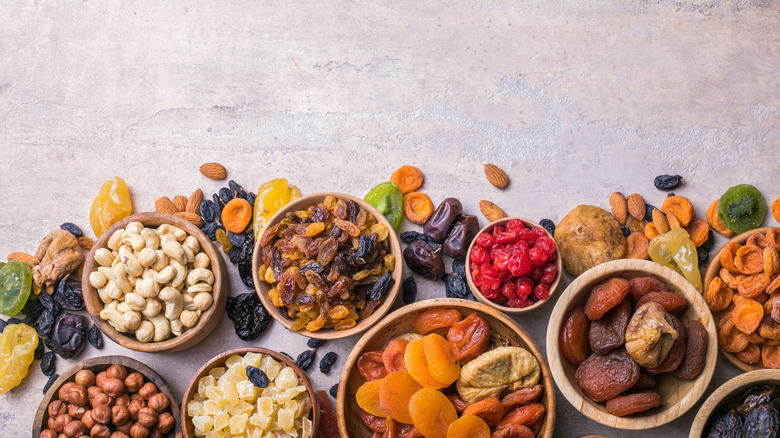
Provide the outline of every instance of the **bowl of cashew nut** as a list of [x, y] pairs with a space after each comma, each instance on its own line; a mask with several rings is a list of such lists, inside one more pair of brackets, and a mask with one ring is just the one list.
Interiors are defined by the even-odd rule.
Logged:
[[148, 212], [132, 215], [118, 222], [102, 234], [91, 250], [85, 262], [82, 280], [83, 295], [87, 310], [95, 323], [113, 341], [129, 349], [146, 352], [179, 351], [192, 347], [208, 335], [218, 324], [225, 310], [226, 300], [230, 290], [224, 261], [208, 238], [190, 222], [172, 215]]

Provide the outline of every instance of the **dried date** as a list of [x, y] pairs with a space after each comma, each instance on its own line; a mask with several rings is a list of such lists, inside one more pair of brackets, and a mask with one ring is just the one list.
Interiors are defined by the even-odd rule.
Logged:
[[601, 318], [591, 323], [588, 335], [590, 347], [596, 353], [603, 354], [620, 347], [625, 344], [625, 333], [631, 314], [631, 305], [628, 298], [624, 298], [618, 305], [609, 311]]
[[417, 239], [404, 249], [403, 254], [404, 259], [408, 267], [414, 272], [430, 280], [441, 280], [445, 270], [443, 262], [440, 256], [425, 242]]

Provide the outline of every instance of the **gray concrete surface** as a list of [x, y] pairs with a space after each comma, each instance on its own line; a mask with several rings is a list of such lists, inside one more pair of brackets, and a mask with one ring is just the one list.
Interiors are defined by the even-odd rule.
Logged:
[[[187, 194], [199, 187], [210, 194], [221, 186], [196, 172], [202, 162], [217, 161], [229, 168], [229, 177], [253, 189], [272, 177], [287, 177], [305, 192], [340, 191], [361, 196], [402, 164], [417, 165], [426, 174], [424, 189], [437, 203], [447, 196], [461, 197], [468, 212], [477, 213], [479, 199], [491, 199], [512, 215], [559, 220], [579, 202], [607, 206], [607, 195], [614, 190], [643, 193], [651, 203], [660, 203], [665, 195], [653, 189], [652, 178], [659, 173], [682, 173], [688, 184], [676, 192], [691, 198], [700, 217], [711, 201], [737, 182], [758, 185], [769, 202], [780, 196], [778, 118], [780, 114], [780, 9], [776, 0], [646, 1], [426, 1], [360, 2], [340, 0], [305, 2], [241, 1], [43, 1], [7, 0], [0, 2], [0, 238], [0, 257], [14, 251], [33, 252], [42, 236], [65, 220], [88, 228], [88, 209], [101, 183], [119, 174], [131, 188], [136, 212], [150, 210], [157, 196]], [[228, 347], [242, 346], [226, 317], [212, 336], [192, 351], [174, 354], [140, 354], [109, 343], [102, 352], [89, 348], [76, 360], [103, 354], [123, 354], [140, 359], [162, 373], [180, 397], [193, 372], [205, 361]], [[686, 436], [698, 406], [677, 421], [652, 431], [612, 431], [583, 417], [558, 393], [556, 436], [571, 437], [593, 432], [613, 437]], [[45, 381], [36, 362], [22, 387], [0, 397], [0, 436], [26, 436]], [[305, 349], [305, 339], [276, 325], [258, 341], [253, 343], [297, 354]], [[517, 319], [542, 346], [553, 300], [537, 311]], [[481, 167], [488, 161], [507, 169], [513, 183], [501, 192], [486, 183]], [[707, 395], [738, 371], [721, 356]], [[326, 389], [338, 380], [336, 368], [328, 376], [311, 371], [316, 387]], [[442, 285], [421, 281], [420, 298], [444, 296]], [[353, 339], [328, 343], [324, 349], [338, 351], [341, 366]], [[233, 295], [248, 291], [234, 274]], [[76, 362], [57, 359], [60, 372]]]

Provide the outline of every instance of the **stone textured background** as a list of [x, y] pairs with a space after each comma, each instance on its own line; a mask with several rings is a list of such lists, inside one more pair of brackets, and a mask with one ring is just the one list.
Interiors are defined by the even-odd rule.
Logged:
[[[210, 195], [222, 185], [204, 178], [196, 170], [202, 162], [217, 161], [229, 168], [229, 177], [252, 189], [271, 178], [286, 177], [305, 192], [340, 191], [361, 196], [402, 164], [418, 165], [426, 175], [424, 189], [436, 203], [448, 196], [461, 197], [467, 212], [477, 213], [479, 199], [491, 199], [513, 216], [559, 220], [579, 202], [606, 206], [609, 192], [641, 193], [652, 203], [660, 203], [665, 195], [654, 190], [651, 179], [659, 173], [681, 173], [688, 183], [676, 193], [690, 197], [701, 217], [710, 202], [736, 183], [752, 183], [761, 189], [770, 203], [780, 193], [778, 121], [780, 110], [780, 8], [776, 0], [589, 2], [531, 0], [523, 2], [481, 0], [369, 2], [326, 0], [307, 2], [243, 1], [0, 1], [0, 188], [0, 256], [15, 251], [34, 252], [40, 239], [63, 220], [88, 228], [88, 209], [101, 183], [119, 174], [131, 188], [136, 212], [150, 210], [159, 195], [188, 194], [198, 186]], [[158, 370], [181, 395], [193, 371], [227, 346], [242, 346], [226, 317], [212, 336], [191, 352], [161, 355], [135, 353], [110, 343], [101, 353], [89, 348], [78, 359], [112, 352], [138, 358]], [[635, 437], [686, 436], [698, 405], [682, 418], [657, 430], [628, 432], [606, 429], [582, 416], [558, 393], [556, 436], [567, 437], [590, 433]], [[25, 436], [45, 382], [36, 362], [23, 386], [0, 397], [0, 418], [4, 436]], [[276, 326], [256, 343], [296, 354], [305, 349], [305, 339]], [[538, 311], [517, 320], [532, 333], [542, 349], [552, 300]], [[481, 166], [490, 161], [506, 169], [513, 182], [507, 190], [497, 191], [485, 181]], [[721, 357], [707, 395], [738, 371]], [[336, 369], [328, 376], [311, 371], [316, 386], [325, 390], [338, 380]], [[421, 281], [421, 298], [444, 296], [442, 285]], [[326, 344], [340, 354], [339, 366], [350, 350], [350, 340]], [[233, 294], [248, 291], [234, 274]], [[58, 359], [59, 372], [71, 364]]]

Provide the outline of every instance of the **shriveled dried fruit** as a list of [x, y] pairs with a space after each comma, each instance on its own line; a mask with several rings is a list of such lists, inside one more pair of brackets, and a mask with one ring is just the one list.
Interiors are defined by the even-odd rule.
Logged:
[[415, 319], [415, 332], [422, 334], [426, 334], [441, 329], [445, 329], [455, 324], [463, 319], [460, 312], [455, 309], [433, 309], [422, 313]]
[[775, 248], [765, 247], [763, 251], [764, 274], [765, 274], [771, 277], [772, 276], [780, 271], [780, 256]]
[[682, 227], [688, 226], [694, 215], [694, 209], [689, 199], [681, 196], [670, 196], [665, 199], [660, 210], [666, 213], [671, 213], [676, 217]]
[[581, 390], [594, 401], [599, 402], [611, 399], [635, 385], [639, 378], [639, 366], [624, 349], [618, 349], [603, 355], [593, 354], [579, 366], [575, 374], [575, 378]]
[[357, 410], [358, 415], [362, 422], [370, 429], [375, 432], [380, 434], [385, 433], [387, 427], [387, 422], [385, 418], [380, 417], [370, 414], [362, 409], [358, 407]]
[[[757, 329], [757, 333], [762, 337], [769, 340], [780, 340], [780, 324], [776, 321], [770, 316], [765, 316]], [[765, 306], [765, 315], [767, 312]]]
[[452, 325], [447, 334], [447, 338], [457, 359], [462, 362], [466, 362], [475, 358], [485, 351], [491, 339], [491, 331], [489, 325], [480, 317], [475, 312], [464, 319]]
[[414, 223], [420, 225], [425, 224], [431, 216], [433, 212], [433, 205], [428, 195], [420, 192], [411, 192], [404, 195], [403, 200], [403, 207], [404, 213], [409, 220]]
[[750, 343], [745, 349], [735, 354], [738, 359], [747, 364], [754, 364], [761, 360], [761, 350], [759, 346], [755, 344]]
[[413, 166], [405, 165], [395, 171], [391, 176], [390, 181], [396, 184], [401, 193], [406, 194], [416, 190], [423, 184], [424, 177], [419, 168]]
[[601, 318], [591, 323], [588, 336], [590, 347], [595, 353], [603, 354], [620, 347], [625, 344], [625, 334], [631, 314], [631, 305], [628, 298], [624, 298], [622, 302], [609, 311]]
[[411, 424], [412, 420], [409, 414], [409, 402], [412, 396], [422, 388], [410, 375], [406, 370], [389, 373], [382, 381], [379, 392], [379, 400], [381, 409], [390, 417], [402, 423]]
[[477, 416], [467, 415], [463, 415], [463, 416], [454, 421], [449, 427], [447, 433], [446, 438], [491, 438], [490, 428], [486, 422], [481, 418]]
[[649, 375], [642, 372], [640, 372], [640, 376], [637, 382], [631, 389], [631, 391], [641, 391], [653, 388], [656, 384], [655, 379]]
[[562, 258], [564, 268], [573, 275], [577, 276], [594, 266], [609, 261], [624, 258], [626, 249], [626, 241], [619, 224], [610, 213], [600, 208], [581, 204], [568, 213], [559, 223], [555, 230], [555, 241], [558, 245], [559, 254]]
[[390, 341], [382, 353], [382, 361], [388, 373], [391, 373], [405, 369], [404, 360], [404, 354], [408, 341], [404, 339], [398, 338]]
[[594, 286], [586, 302], [584, 310], [589, 319], [596, 320], [600, 318], [608, 311], [619, 304], [627, 294], [629, 289], [629, 281], [622, 278], [615, 277], [606, 280]]
[[471, 404], [464, 410], [463, 415], [472, 415], [480, 418], [491, 427], [498, 424], [504, 416], [505, 412], [505, 408], [499, 400], [498, 398], [490, 397]]
[[719, 204], [719, 200], [715, 200], [708, 208], [706, 214], [706, 219], [708, 223], [711, 228], [717, 231], [726, 237], [731, 237], [734, 232], [728, 228], [726, 226], [720, 219], [718, 216]]
[[660, 405], [660, 395], [652, 391], [646, 391], [638, 393], [618, 396], [606, 402], [606, 409], [610, 414], [618, 416], [625, 416], [636, 413], [645, 411]]
[[712, 311], [720, 311], [725, 309], [730, 305], [733, 294], [732, 290], [725, 284], [722, 281], [719, 277], [715, 277], [711, 281], [707, 289], [705, 296], [708, 305]]
[[591, 349], [588, 336], [590, 329], [590, 321], [585, 314], [583, 307], [577, 307], [571, 311], [562, 328], [559, 339], [559, 347], [561, 352], [568, 361], [576, 366], [583, 362], [591, 353]]
[[734, 255], [734, 265], [742, 274], [750, 275], [763, 272], [764, 267], [763, 264], [763, 253], [762, 249], [756, 246], [748, 244], [739, 248]]
[[457, 382], [457, 390], [462, 400], [468, 403], [472, 403], [488, 397], [499, 397], [505, 390], [536, 386], [540, 377], [540, 367], [535, 357], [525, 349], [518, 347], [499, 347], [488, 351], [463, 366]]
[[388, 415], [382, 408], [380, 404], [380, 389], [384, 379], [379, 379], [377, 380], [367, 381], [359, 387], [355, 395], [355, 399], [359, 407], [370, 414], [375, 416], [384, 418]]
[[706, 221], [699, 219], [693, 219], [686, 228], [691, 240], [697, 248], [701, 247], [709, 238], [709, 232], [710, 228]]
[[749, 342], [748, 335], [742, 332], [736, 327], [732, 318], [728, 318], [719, 329], [718, 336], [720, 345], [726, 352], [736, 353], [745, 349]]
[[766, 205], [761, 193], [756, 187], [748, 184], [740, 184], [730, 188], [723, 194], [719, 200], [718, 209], [718, 218], [731, 230], [737, 233], [742, 233], [758, 227], [763, 222], [766, 212]]
[[762, 305], [754, 300], [749, 298], [745, 298], [737, 303], [732, 313], [732, 319], [737, 329], [746, 334], [750, 334], [756, 331], [764, 316], [764, 310]]
[[649, 222], [646, 226], [644, 230], [644, 233], [648, 240], [651, 241], [660, 234], [654, 222]]
[[691, 380], [696, 378], [704, 368], [704, 363], [708, 347], [708, 335], [706, 330], [700, 322], [695, 320], [690, 320], [683, 323], [685, 329], [686, 343], [685, 355], [681, 364], [673, 373], [675, 377], [685, 380]]
[[780, 368], [780, 345], [765, 345], [767, 344], [761, 346], [761, 355], [762, 361], [764, 366], [768, 368], [776, 369]]
[[404, 364], [411, 377], [421, 385], [426, 388], [438, 389], [442, 388], [446, 385], [433, 377], [429, 369], [425, 348], [422, 339], [410, 341], [404, 352]]
[[657, 368], [666, 357], [679, 335], [675, 329], [671, 318], [661, 305], [653, 302], [649, 302], [636, 309], [629, 323], [625, 336], [627, 353], [640, 365], [649, 368]]
[[381, 379], [387, 376], [388, 372], [385, 368], [382, 355], [383, 351], [379, 350], [377, 351], [369, 351], [360, 355], [357, 362], [358, 371], [365, 380], [370, 381]]
[[424, 337], [422, 341], [427, 363], [428, 370], [435, 379], [446, 386], [450, 385], [457, 380], [460, 373], [460, 366], [454, 354], [451, 346], [445, 338], [436, 333], [430, 333]]
[[509, 425], [499, 430], [496, 430], [491, 436], [491, 438], [534, 438], [535, 436], [534, 432], [526, 426], [516, 425]]
[[737, 289], [740, 295], [747, 298], [756, 298], [767, 290], [771, 283], [769, 275], [762, 273], [751, 275], [746, 277], [739, 282]]
[[657, 292], [651, 292], [643, 296], [636, 304], [637, 308], [648, 302], [655, 302], [662, 305], [667, 312], [673, 315], [678, 316], [682, 314], [688, 305], [688, 302], [684, 296], [680, 294], [672, 292], [659, 291]]
[[529, 388], [523, 388], [513, 392], [504, 397], [501, 401], [501, 403], [506, 411], [508, 412], [516, 407], [537, 401], [540, 397], [543, 389], [542, 385], [539, 384]]
[[646, 368], [646, 370], [649, 374], [654, 375], [670, 372], [676, 370], [680, 365], [686, 354], [686, 333], [683, 325], [678, 318], [673, 315], [670, 315], [674, 328], [678, 335], [664, 360], [656, 368]]
[[544, 417], [546, 410], [543, 404], [537, 403], [531, 403], [526, 405], [521, 406], [506, 414], [501, 420], [496, 427], [496, 430], [500, 430], [511, 425], [531, 427]]
[[649, 258], [648, 249], [649, 242], [647, 238], [643, 233], [635, 232], [628, 236], [626, 240], [627, 244], [626, 254], [626, 258], [633, 259], [638, 259], [645, 260]]
[[655, 187], [659, 190], [668, 191], [672, 190], [680, 186], [685, 182], [682, 176], [676, 175], [663, 174], [658, 176], [654, 178], [654, 183]]
[[409, 403], [409, 411], [414, 427], [426, 437], [437, 438], [446, 438], [449, 426], [458, 418], [457, 413], [454, 407], [447, 397], [439, 391], [427, 388], [423, 388], [413, 395]]
[[649, 276], [644, 276], [642, 277], [636, 277], [629, 280], [629, 294], [635, 303], [639, 301], [645, 294], [652, 292], [668, 290], [668, 287], [660, 280], [655, 277]]

